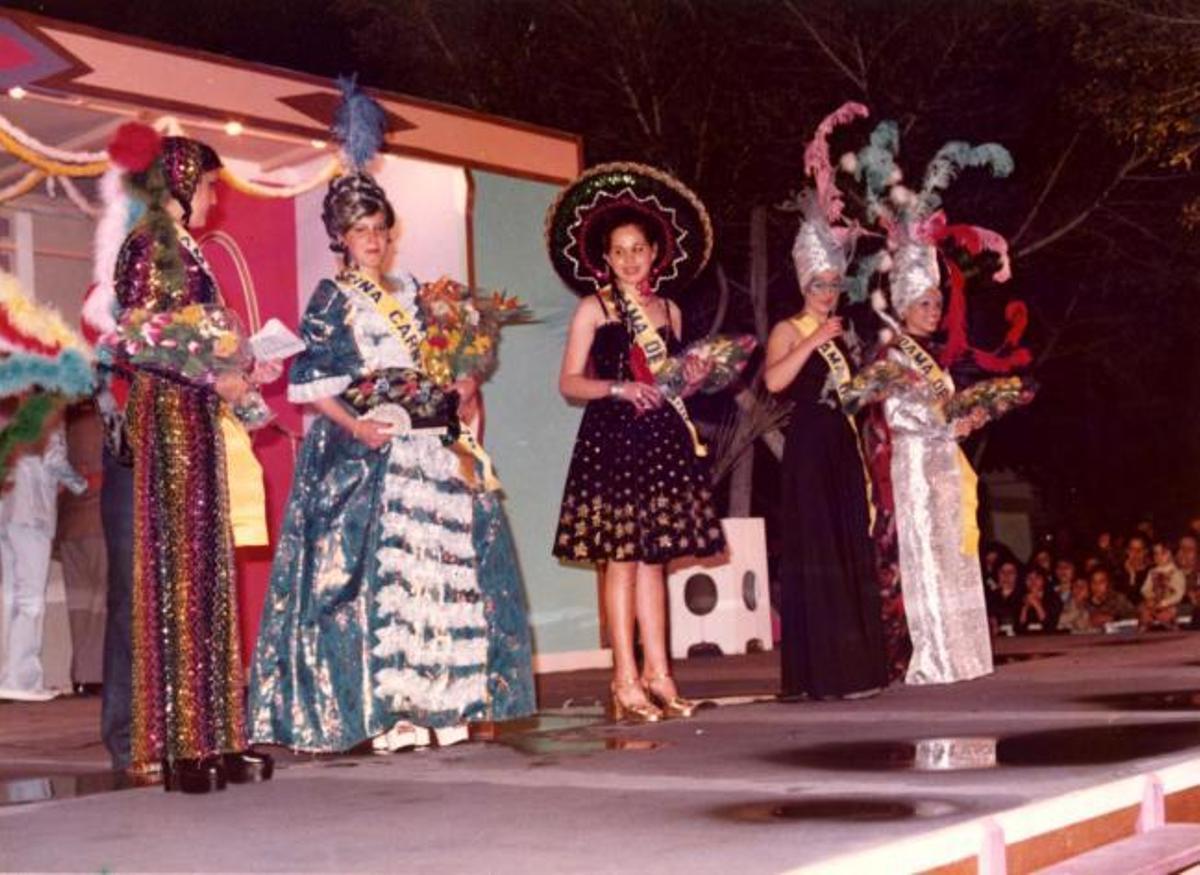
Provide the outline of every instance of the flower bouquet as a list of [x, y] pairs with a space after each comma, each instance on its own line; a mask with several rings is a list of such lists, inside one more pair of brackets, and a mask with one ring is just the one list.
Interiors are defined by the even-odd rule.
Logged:
[[1008, 376], [983, 380], [955, 394], [945, 404], [945, 414], [948, 421], [970, 417], [978, 410], [982, 410], [985, 417], [989, 421], [1000, 417], [1015, 407], [1030, 403], [1036, 395], [1037, 385], [1030, 377]]
[[[651, 384], [656, 383], [662, 392], [669, 396], [685, 397], [698, 392], [713, 394], [732, 384], [745, 367], [757, 344], [755, 338], [749, 335], [718, 335], [692, 343], [679, 355], [671, 357], [657, 374], [651, 373], [641, 348], [634, 345], [631, 351], [631, 369], [636, 380]], [[705, 377], [697, 384], [690, 383], [686, 375], [687, 367], [691, 362], [705, 366]]]
[[[127, 313], [115, 330], [100, 340], [109, 358], [133, 366], [161, 372], [189, 383], [211, 386], [224, 374], [245, 374], [252, 363], [252, 355], [239, 319], [235, 313], [221, 306], [194, 304], [162, 312], [139, 308]], [[233, 408], [233, 413], [248, 427], [255, 428], [266, 424], [274, 416], [258, 390], [251, 388]]]
[[443, 443], [449, 445], [459, 437], [460, 427], [457, 412], [458, 397], [456, 393], [444, 390], [426, 374], [411, 368], [389, 368], [377, 372], [352, 384], [343, 393], [342, 397], [358, 415], [389, 423], [397, 433], [416, 430], [437, 432], [442, 438]]
[[507, 325], [533, 322], [531, 310], [516, 298], [497, 291], [478, 295], [466, 286], [444, 277], [434, 282], [421, 285], [416, 299], [427, 328], [422, 345], [422, 365], [427, 375], [440, 385], [446, 385], [459, 378], [468, 376], [485, 377], [495, 366], [500, 329]]
[[910, 369], [888, 359], [881, 359], [860, 370], [839, 394], [842, 408], [851, 417], [870, 405], [881, 401], [898, 391], [919, 382], [919, 377]]

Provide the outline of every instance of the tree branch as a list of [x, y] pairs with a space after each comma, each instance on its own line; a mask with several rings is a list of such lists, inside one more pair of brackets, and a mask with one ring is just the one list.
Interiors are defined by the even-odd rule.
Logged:
[[1047, 235], [1017, 251], [1013, 257], [1020, 258], [1027, 256], [1053, 243], [1072, 232], [1087, 220], [1104, 202], [1111, 193], [1125, 178], [1130, 172], [1138, 167], [1145, 160], [1144, 156], [1134, 154], [1117, 172], [1114, 177], [1091, 205]]
[[1025, 220], [1011, 239], [1012, 244], [1017, 243], [1028, 231], [1057, 181], [1062, 170], [1078, 142], [1082, 132], [1077, 130], [1071, 140], [1054, 167], [1037, 199]]
[[829, 59], [864, 95], [868, 89], [866, 81], [855, 73], [837, 54], [808, 20], [808, 19], [792, 0], [785, 0], [785, 7], [796, 17], [807, 32], [821, 50]]

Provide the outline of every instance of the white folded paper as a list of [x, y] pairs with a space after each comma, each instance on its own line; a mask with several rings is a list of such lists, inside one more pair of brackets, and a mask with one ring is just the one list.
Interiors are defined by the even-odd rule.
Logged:
[[248, 339], [255, 359], [261, 361], [283, 360], [306, 349], [304, 341], [277, 319], [272, 316], [260, 330]]

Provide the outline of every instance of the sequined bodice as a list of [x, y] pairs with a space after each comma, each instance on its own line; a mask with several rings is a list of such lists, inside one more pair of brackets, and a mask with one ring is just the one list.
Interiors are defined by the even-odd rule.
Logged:
[[184, 269], [184, 281], [182, 286], [169, 282], [154, 257], [155, 243], [152, 232], [145, 226], [133, 231], [125, 241], [119, 254], [115, 275], [115, 285], [118, 302], [122, 310], [143, 307], [159, 311], [168, 310], [196, 303], [209, 304], [218, 302], [218, 290], [215, 282], [206, 269], [180, 244], [176, 243]]

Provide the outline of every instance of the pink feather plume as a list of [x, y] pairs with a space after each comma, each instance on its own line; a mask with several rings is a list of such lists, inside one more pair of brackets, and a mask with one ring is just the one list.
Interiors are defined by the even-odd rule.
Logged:
[[830, 159], [828, 139], [834, 128], [870, 114], [866, 105], [852, 101], [846, 103], [824, 118], [817, 128], [813, 138], [806, 148], [804, 158], [805, 172], [814, 179], [818, 202], [830, 225], [840, 220], [844, 206], [843, 198], [835, 183], [836, 170]]

